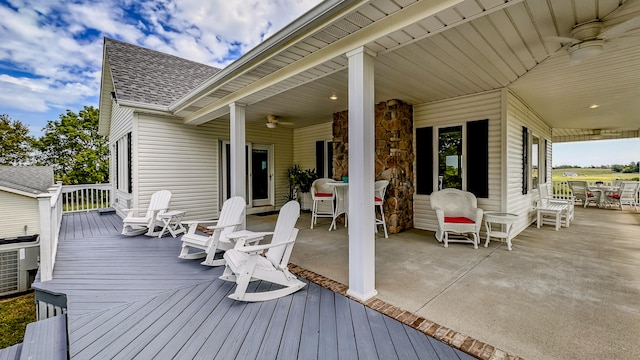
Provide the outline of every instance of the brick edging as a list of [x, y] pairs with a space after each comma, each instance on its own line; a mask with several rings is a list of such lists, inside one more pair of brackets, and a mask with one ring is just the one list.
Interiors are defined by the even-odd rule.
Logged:
[[486, 360], [523, 360], [522, 358], [508, 353], [493, 346], [462, 334], [392, 305], [375, 297], [363, 302], [357, 299], [347, 295], [347, 286], [324, 276], [291, 263], [288, 268], [291, 272], [327, 289], [347, 297], [383, 314], [393, 318], [406, 325], [442, 342], [479, 359]]

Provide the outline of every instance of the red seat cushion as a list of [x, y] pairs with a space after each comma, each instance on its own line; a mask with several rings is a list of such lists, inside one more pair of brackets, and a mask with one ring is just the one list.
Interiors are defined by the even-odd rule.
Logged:
[[382, 199], [378, 197], [374, 197], [374, 201], [377, 202], [382, 202], [383, 200]]
[[616, 199], [620, 199], [620, 195], [618, 194], [613, 194], [611, 195], [608, 196]]
[[333, 197], [333, 193], [316, 193], [315, 196], [318, 197]]
[[593, 197], [595, 196], [591, 193], [587, 193], [587, 197]]
[[474, 224], [474, 221], [468, 218], [464, 217], [445, 217], [444, 221], [447, 223], [461, 223]]

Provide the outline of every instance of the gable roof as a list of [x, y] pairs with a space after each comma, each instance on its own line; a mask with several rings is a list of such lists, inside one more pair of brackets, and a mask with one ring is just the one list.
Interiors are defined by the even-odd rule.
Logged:
[[112, 39], [104, 38], [105, 45], [104, 50], [108, 62], [117, 100], [127, 101], [153, 105], [167, 106], [184, 95], [219, 71], [220, 69], [174, 56]]
[[53, 168], [48, 166], [0, 166], [0, 189], [24, 195], [33, 196], [46, 192], [54, 184], [53, 179]]

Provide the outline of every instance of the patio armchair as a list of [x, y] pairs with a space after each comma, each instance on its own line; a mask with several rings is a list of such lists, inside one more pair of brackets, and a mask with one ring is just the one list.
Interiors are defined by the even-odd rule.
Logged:
[[167, 190], [161, 190], [152, 194], [148, 208], [141, 208], [123, 209], [127, 212], [127, 216], [123, 220], [123, 224], [122, 235], [131, 236], [139, 235], [146, 232], [146, 235], [151, 236], [155, 236], [154, 230], [156, 226], [164, 226], [164, 224], [158, 217], [159, 214], [163, 214], [168, 210], [172, 194]]
[[[306, 283], [299, 280], [288, 270], [288, 263], [298, 232], [295, 225], [300, 213], [300, 204], [296, 201], [289, 201], [280, 210], [274, 231], [270, 233], [254, 233], [250, 231], [242, 231], [228, 235], [236, 239], [235, 247], [225, 252], [224, 257], [226, 264], [224, 272], [220, 279], [235, 282], [236, 286], [235, 292], [228, 297], [232, 299], [244, 301], [265, 301], [288, 295], [304, 287]], [[260, 280], [279, 285], [273, 290], [247, 293], [249, 282]], [[270, 243], [258, 245], [246, 245], [246, 242], [257, 238], [261, 239], [267, 235], [272, 235]]]
[[620, 210], [623, 210], [623, 205], [633, 206], [635, 211], [637, 211], [638, 205], [636, 201], [637, 196], [640, 186], [640, 182], [628, 181], [622, 181], [619, 188], [617, 192], [609, 193], [607, 196], [607, 200], [609, 204], [616, 205], [618, 206]]
[[569, 180], [568, 183], [573, 195], [576, 200], [580, 200], [585, 208], [586, 208], [589, 203], [592, 202], [598, 205], [601, 203], [601, 198], [602, 192], [597, 189], [591, 189], [588, 185], [587, 181], [573, 180]]
[[[462, 242], [474, 244], [474, 249], [477, 249], [479, 240], [479, 233], [482, 222], [483, 214], [483, 210], [477, 207], [477, 199], [472, 193], [456, 189], [448, 188], [439, 191], [433, 192], [430, 197], [431, 205], [432, 209], [435, 210], [438, 223], [438, 228], [435, 235], [436, 239], [440, 242], [444, 242], [444, 247], [448, 248], [448, 242]], [[450, 238], [450, 234], [458, 236]]]
[[562, 200], [549, 195], [549, 187], [543, 183], [538, 186], [538, 197], [535, 208], [537, 215], [537, 220], [536, 224], [539, 229], [542, 224], [550, 224], [555, 225], [555, 231], [559, 230], [564, 220], [565, 227], [569, 227], [573, 216], [573, 199]]
[[[216, 252], [221, 251], [225, 251], [233, 248], [234, 244], [227, 236], [227, 234], [237, 231], [239, 225], [243, 224], [243, 219], [245, 207], [245, 200], [240, 196], [228, 198], [224, 203], [218, 219], [219, 220], [206, 220], [188, 221], [184, 223], [188, 225], [188, 232], [181, 237], [182, 244], [181, 251], [178, 258], [187, 259], [197, 259], [205, 257], [205, 260], [200, 264], [210, 266], [221, 266], [226, 264], [223, 258], [215, 259]], [[198, 225], [215, 224], [206, 228], [213, 231], [211, 235], [196, 233]], [[191, 249], [197, 249], [197, 252], [191, 252]]]

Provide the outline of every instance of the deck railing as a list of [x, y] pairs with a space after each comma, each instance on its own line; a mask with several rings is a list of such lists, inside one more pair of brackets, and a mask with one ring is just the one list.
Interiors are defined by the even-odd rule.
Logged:
[[62, 184], [58, 183], [48, 189], [48, 192], [38, 195], [38, 200], [40, 224], [40, 281], [51, 281], [57, 250], [60, 226], [62, 219]]
[[96, 210], [109, 207], [111, 199], [111, 184], [97, 184], [75, 185], [64, 186], [58, 182], [45, 193], [38, 195], [38, 200], [40, 224], [40, 281], [47, 281], [51, 280], [55, 263], [60, 228], [62, 220], [62, 214], [72, 212]]
[[109, 207], [111, 199], [111, 184], [108, 183], [104, 184], [94, 184], [72, 185], [64, 185], [62, 191], [63, 211], [64, 213], [85, 211], [90, 211]]
[[[553, 187], [554, 193], [553, 191], [554, 196], [562, 198], [568, 198], [572, 196], [572, 192], [566, 180], [561, 181], [553, 181]], [[608, 186], [612, 186], [614, 181], [603, 181], [601, 185]], [[588, 186], [596, 186], [596, 181], [587, 181]], [[638, 192], [635, 199], [636, 203], [640, 203], [640, 192]]]

